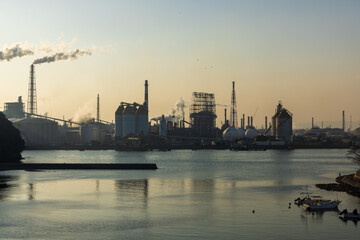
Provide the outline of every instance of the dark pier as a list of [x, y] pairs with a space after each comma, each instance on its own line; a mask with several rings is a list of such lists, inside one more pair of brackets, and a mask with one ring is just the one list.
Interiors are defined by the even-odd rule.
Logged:
[[95, 163], [91, 164], [73, 163], [22, 163], [18, 164], [0, 164], [0, 171], [3, 170], [156, 170], [158, 165], [151, 163], [106, 163], [101, 164]]

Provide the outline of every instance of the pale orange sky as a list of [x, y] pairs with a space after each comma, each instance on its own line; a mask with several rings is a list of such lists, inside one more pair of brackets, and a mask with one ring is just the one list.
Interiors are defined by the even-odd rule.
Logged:
[[[331, 123], [333, 127], [340, 127], [341, 113], [345, 109], [347, 121], [352, 114], [353, 128], [359, 126], [360, 116], [359, 102], [360, 76], [360, 1], [273, 1], [76, 1], [57, 1], [53, 2], [43, 1], [2, 1], [3, 13], [0, 17], [3, 27], [0, 36], [0, 52], [18, 42], [24, 47], [37, 48], [48, 46], [55, 52], [78, 49], [96, 49], [92, 56], [85, 56], [73, 61], [68, 60], [36, 65], [38, 113], [43, 114], [47, 111], [50, 116], [70, 118], [78, 114], [89, 112], [96, 116], [96, 94], [101, 94], [101, 118], [110, 121], [114, 119], [114, 112], [121, 101], [142, 103], [144, 95], [144, 80], [149, 79], [150, 117], [168, 113], [181, 96], [189, 106], [193, 91], [212, 92], [218, 104], [230, 104], [232, 80], [236, 82], [238, 114], [255, 115], [254, 122], [259, 127], [264, 124], [264, 116], [271, 117], [279, 99], [293, 113], [295, 127], [310, 127], [311, 117], [320, 125], [323, 120], [325, 126]], [[21, 95], [26, 102], [30, 65], [33, 60], [49, 53], [37, 51], [35, 55], [0, 62], [0, 77], [2, 85], [0, 97], [0, 103], [15, 101]], [[223, 120], [223, 107], [217, 107], [218, 123]]]

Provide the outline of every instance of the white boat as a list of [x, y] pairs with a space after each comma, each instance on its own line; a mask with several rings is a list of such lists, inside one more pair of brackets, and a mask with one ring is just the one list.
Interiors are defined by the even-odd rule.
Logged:
[[305, 209], [312, 210], [326, 210], [337, 209], [341, 201], [337, 200], [329, 201], [317, 200], [319, 201], [312, 201], [311, 203], [307, 204], [302, 204], [307, 208]]
[[339, 213], [339, 217], [345, 220], [360, 220], [360, 216], [357, 211], [357, 209], [354, 209], [353, 212], [348, 212], [347, 209], [344, 209], [343, 211]]
[[329, 202], [332, 200], [328, 200], [324, 199], [320, 196], [311, 196], [307, 193], [300, 193], [300, 195], [308, 194], [306, 196], [301, 198], [299, 196], [298, 198], [294, 200], [295, 204], [300, 205], [317, 203], [319, 201], [325, 202]]

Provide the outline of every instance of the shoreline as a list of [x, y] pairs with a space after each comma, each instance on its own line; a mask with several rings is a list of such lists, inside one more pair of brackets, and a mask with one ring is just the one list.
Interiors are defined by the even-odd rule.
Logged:
[[356, 179], [357, 173], [359, 173], [360, 171], [359, 169], [356, 174], [352, 174], [340, 176], [335, 179], [336, 183], [322, 184], [317, 184], [315, 185], [317, 188], [329, 191], [334, 191], [345, 192], [350, 195], [353, 196], [360, 198], [360, 181]]

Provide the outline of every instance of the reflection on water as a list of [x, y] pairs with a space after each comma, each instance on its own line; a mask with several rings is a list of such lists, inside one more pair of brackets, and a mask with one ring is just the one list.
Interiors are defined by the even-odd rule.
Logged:
[[29, 183], [28, 186], [28, 200], [34, 200], [35, 198], [35, 188], [34, 190], [35, 184], [31, 183]]
[[18, 187], [18, 184], [14, 182], [16, 181], [20, 178], [18, 176], [2, 175], [0, 175], [0, 201], [6, 200], [11, 194], [14, 189]]
[[76, 162], [92, 161], [97, 162], [155, 162], [161, 168], [155, 171], [55, 171], [33, 172], [15, 171], [1, 173], [0, 178], [0, 238], [22, 238], [45, 239], [59, 238], [68, 239], [192, 239], [196, 238], [211, 239], [283, 239], [285, 235], [290, 239], [303, 239], [307, 238], [326, 239], [341, 238], [350, 239], [357, 233], [356, 225], [340, 221], [336, 212], [307, 212], [302, 208], [290, 204], [303, 191], [309, 191], [330, 199], [338, 198], [343, 201], [339, 208], [360, 208], [360, 200], [343, 193], [327, 192], [314, 187], [315, 183], [333, 181], [332, 174], [351, 172], [357, 166], [347, 161], [339, 151], [295, 150], [291, 151], [242, 152], [218, 151], [176, 151], [166, 152], [130, 153], [107, 151], [35, 151], [23, 153], [34, 162], [50, 159], [56, 162], [64, 162], [74, 158]]
[[147, 178], [142, 180], [115, 180], [115, 185], [118, 196], [119, 201], [124, 201], [131, 202], [135, 203], [141, 201], [140, 199], [142, 199], [142, 203], [140, 204], [145, 207], [147, 206], [148, 198], [148, 182]]

